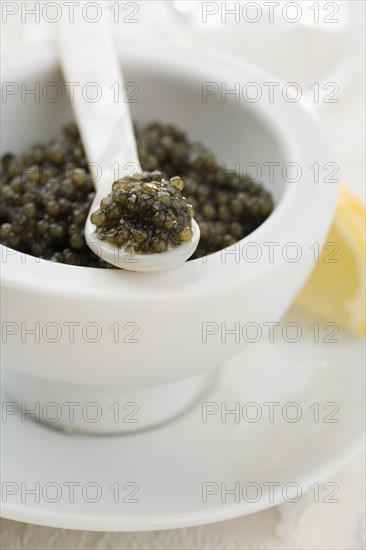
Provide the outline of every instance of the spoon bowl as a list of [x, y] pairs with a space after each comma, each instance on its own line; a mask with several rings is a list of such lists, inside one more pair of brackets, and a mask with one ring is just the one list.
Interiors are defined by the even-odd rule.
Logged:
[[193, 237], [189, 242], [183, 243], [173, 248], [158, 254], [149, 253], [145, 254], [135, 254], [128, 252], [123, 248], [119, 248], [109, 243], [101, 241], [98, 237], [89, 215], [85, 228], [85, 236], [88, 246], [99, 256], [105, 261], [120, 268], [138, 272], [150, 272], [159, 271], [175, 267], [183, 263], [191, 257], [195, 251], [199, 242], [200, 236], [199, 226], [193, 218], [192, 225]]

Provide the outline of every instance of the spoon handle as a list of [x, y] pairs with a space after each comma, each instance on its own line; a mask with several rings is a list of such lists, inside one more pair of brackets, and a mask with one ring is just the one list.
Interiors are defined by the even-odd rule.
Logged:
[[72, 23], [60, 20], [56, 32], [59, 55], [64, 77], [67, 83], [71, 102], [88, 160], [91, 164], [90, 168], [96, 181], [97, 196], [103, 196], [110, 192], [112, 182], [124, 176], [140, 170], [135, 138], [128, 104], [123, 101], [124, 85], [123, 77], [113, 40], [112, 31], [103, 2], [99, 2], [104, 16], [96, 23], [90, 23], [80, 17]]

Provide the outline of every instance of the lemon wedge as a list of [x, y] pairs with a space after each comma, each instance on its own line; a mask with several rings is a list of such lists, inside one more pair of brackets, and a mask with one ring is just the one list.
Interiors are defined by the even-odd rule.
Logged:
[[365, 284], [366, 280], [365, 271], [365, 262], [366, 258], [365, 245], [366, 211], [365, 207], [349, 190], [346, 186], [342, 186], [340, 192], [335, 216], [327, 239], [316, 265], [305, 286], [294, 303], [308, 313], [338, 324], [353, 334], [361, 337], [366, 335], [365, 306]]

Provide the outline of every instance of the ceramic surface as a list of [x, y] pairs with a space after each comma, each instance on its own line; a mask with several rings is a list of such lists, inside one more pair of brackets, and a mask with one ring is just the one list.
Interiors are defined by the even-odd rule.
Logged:
[[[35, 416], [12, 412], [8, 399], [4, 398], [2, 432], [2, 515], [9, 519], [64, 528], [106, 531], [133, 531], [176, 528], [213, 522], [249, 514], [282, 502], [297, 502], [309, 491], [315, 502], [328, 502], [331, 509], [342, 496], [342, 487], [335, 484], [333, 474], [355, 456], [363, 447], [364, 417], [364, 343], [350, 338], [340, 332], [334, 334], [319, 320], [319, 342], [314, 342], [314, 320], [291, 309], [276, 329], [274, 343], [265, 335], [226, 364], [216, 385], [186, 413], [172, 422], [152, 430], [120, 437], [69, 435], [33, 422]], [[289, 323], [298, 323], [303, 337], [296, 343], [287, 342], [283, 336]], [[74, 497], [69, 496], [74, 482]]]
[[[239, 322], [243, 326], [252, 323], [264, 324], [277, 321], [288, 308], [314, 266], [314, 245], [325, 238], [335, 207], [338, 184], [321, 179], [314, 182], [314, 163], [321, 167], [334, 159], [316, 118], [305, 104], [287, 101], [279, 88], [273, 102], [264, 97], [258, 102], [236, 101], [233, 95], [222, 96], [221, 92], [203, 96], [203, 89], [230, 89], [238, 83], [242, 87], [251, 82], [261, 84], [271, 80], [271, 76], [234, 58], [212, 52], [149, 42], [149, 47], [140, 41], [119, 44], [126, 81], [138, 84], [138, 103], [131, 103], [133, 115], [140, 123], [157, 120], [175, 123], [188, 131], [191, 139], [202, 141], [217, 154], [220, 162], [233, 169], [259, 165], [263, 171], [262, 180], [274, 195], [276, 206], [274, 213], [253, 233], [233, 247], [161, 273], [135, 273], [119, 270], [102, 270], [67, 266], [41, 260], [6, 249], [2, 251], [2, 303], [6, 334], [3, 349], [3, 364], [21, 378], [21, 373], [44, 382], [32, 394], [33, 400], [42, 400], [65, 384], [79, 390], [81, 399], [93, 394], [95, 388], [110, 388], [112, 396], [117, 388], [133, 388], [165, 384], [212, 373], [247, 343], [241, 337], [239, 345], [229, 337], [223, 346], [220, 339], [204, 337], [208, 325], [230, 328]], [[38, 103], [30, 96], [23, 102], [21, 93], [9, 94], [2, 108], [2, 149], [20, 151], [35, 142], [52, 138], [64, 122], [73, 116], [65, 90], [61, 100], [53, 104], [41, 97]], [[37, 86], [44, 92], [50, 82], [62, 82], [56, 55], [50, 44], [17, 48], [4, 54], [3, 79], [19, 86]], [[289, 162], [300, 167], [301, 177], [295, 182], [289, 182]], [[275, 181], [270, 182], [265, 163], [278, 163]], [[17, 398], [21, 400], [21, 386], [28, 385], [25, 377], [18, 387]], [[169, 416], [164, 406], [159, 419]], [[67, 391], [58, 397], [67, 400]], [[193, 393], [201, 391], [198, 383]]]

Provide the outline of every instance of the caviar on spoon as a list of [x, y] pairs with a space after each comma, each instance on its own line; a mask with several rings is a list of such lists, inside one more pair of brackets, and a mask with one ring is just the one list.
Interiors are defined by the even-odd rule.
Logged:
[[[97, 101], [86, 100], [83, 94], [75, 93], [73, 99], [73, 109], [79, 127], [84, 148], [94, 174], [96, 192], [85, 227], [85, 238], [89, 247], [105, 261], [121, 268], [136, 271], [158, 271], [174, 267], [186, 261], [196, 250], [200, 237], [200, 230], [193, 217], [193, 208], [182, 194], [184, 185], [180, 177], [164, 180], [159, 172], [143, 172], [140, 167], [133, 128], [128, 106], [122, 99], [115, 103], [112, 88], [124, 89], [123, 79], [106, 14], [98, 23], [91, 24], [81, 19], [73, 23], [59, 21], [57, 32], [60, 59], [66, 82], [78, 82], [82, 90], [91, 83], [96, 83]], [[111, 179], [112, 170], [118, 170], [118, 179], [113, 183]]]

